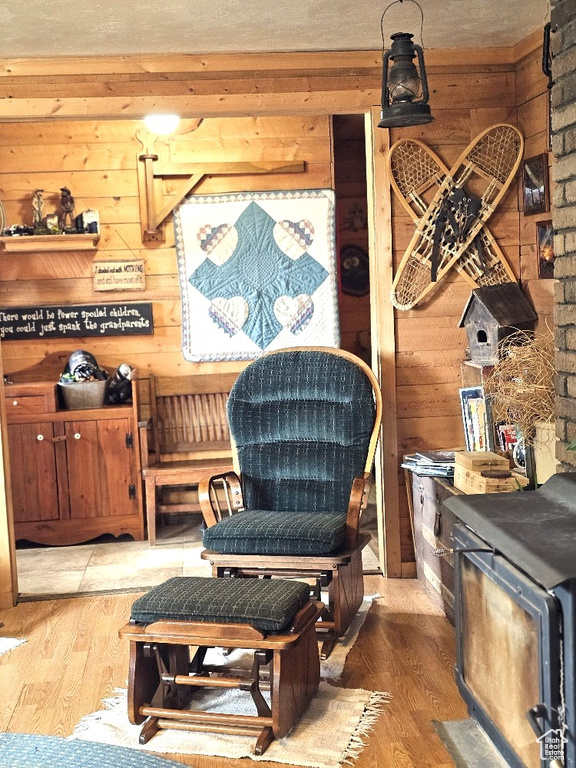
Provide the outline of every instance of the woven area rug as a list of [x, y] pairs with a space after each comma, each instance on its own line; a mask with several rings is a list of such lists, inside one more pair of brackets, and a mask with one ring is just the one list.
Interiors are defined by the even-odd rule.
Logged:
[[[138, 746], [138, 736], [141, 726], [132, 726], [127, 719], [126, 690], [118, 691], [116, 696], [104, 700], [102, 710], [88, 715], [76, 726], [72, 739], [81, 739], [151, 751], [163, 754], [203, 754], [235, 758], [246, 757], [314, 768], [334, 768], [343, 762], [352, 762], [362, 750], [366, 739], [389, 696], [385, 693], [336, 687], [333, 682], [342, 675], [347, 655], [355, 643], [369, 610], [379, 595], [375, 594], [365, 598], [347, 633], [335, 646], [329, 658], [321, 663], [321, 682], [319, 691], [303, 717], [288, 736], [272, 744], [260, 759], [252, 754], [256, 737], [247, 736], [171, 731], [160, 731], [148, 745]], [[195, 707], [213, 711], [237, 712], [241, 714], [254, 714], [254, 706], [249, 696], [244, 692], [232, 690], [214, 692], [208, 690], [195, 699]], [[251, 654], [238, 649], [225, 656], [219, 649], [211, 649], [205, 663], [224, 664], [231, 669], [229, 674], [236, 674], [250, 668]], [[330, 739], [326, 740], [326, 733], [330, 733]]]
[[[336, 644], [328, 659], [321, 661], [320, 675], [322, 679], [336, 680], [341, 677], [348, 654], [357, 640], [360, 630], [373, 603], [380, 596], [376, 594], [371, 596], [365, 596], [363, 601], [347, 632]], [[228, 667], [231, 675], [251, 670], [252, 660], [252, 655], [247, 651], [240, 649], [234, 650], [227, 654], [223, 653], [221, 649], [213, 648], [208, 651], [205, 662], [209, 665], [224, 665]]]
[[347, 656], [354, 645], [374, 600], [378, 599], [379, 595], [377, 594], [370, 596], [365, 596], [358, 612], [354, 618], [346, 633], [335, 645], [333, 650], [328, 659], [321, 661], [321, 678], [327, 679], [337, 680], [342, 674]]
[[[138, 737], [141, 727], [130, 725], [127, 716], [126, 691], [104, 701], [104, 709], [83, 718], [70, 738], [128, 747], [164, 754], [195, 754], [221, 756], [234, 759], [249, 757], [254, 760], [270, 761], [313, 768], [337, 768], [340, 764], [354, 762], [364, 747], [367, 739], [389, 698], [388, 694], [357, 689], [343, 689], [322, 680], [317, 694], [300, 720], [286, 737], [272, 743], [263, 756], [257, 758], [252, 752], [255, 742], [255, 736], [249, 736], [162, 730], [147, 745], [138, 746]], [[247, 692], [228, 690], [202, 692], [202, 700], [195, 699], [195, 706], [214, 712], [234, 712], [254, 715], [254, 706]]]
[[0, 656], [7, 653], [27, 641], [23, 639], [0, 637]]
[[0, 768], [76, 768], [89, 767], [108, 768], [176, 768], [182, 764], [160, 758], [150, 754], [144, 755], [136, 750], [93, 743], [66, 740], [59, 737], [16, 733], [0, 733]]

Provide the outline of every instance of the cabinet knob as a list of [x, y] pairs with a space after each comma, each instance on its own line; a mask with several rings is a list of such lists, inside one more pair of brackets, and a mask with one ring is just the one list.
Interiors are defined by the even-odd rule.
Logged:
[[18, 404], [18, 400], [15, 400], [12, 402], [13, 406], [17, 406]]
[[81, 439], [81, 434], [77, 432], [77, 433], [74, 434], [74, 439], [78, 440]]
[[37, 436], [37, 440], [39, 441], [43, 441], [44, 440], [44, 436], [42, 434], [38, 434]]

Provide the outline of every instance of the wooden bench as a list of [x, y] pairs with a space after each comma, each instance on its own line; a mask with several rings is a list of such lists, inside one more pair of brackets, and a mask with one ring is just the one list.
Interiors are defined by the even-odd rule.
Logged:
[[226, 412], [228, 395], [238, 373], [158, 377], [151, 374], [149, 380], [149, 392], [150, 420], [140, 423], [140, 437], [142, 452], [142, 471], [145, 487], [147, 524], [150, 547], [156, 543], [156, 514], [171, 514], [201, 511], [197, 501], [180, 497], [171, 502], [167, 496], [171, 489], [189, 490], [205, 477], [233, 469], [232, 454]]

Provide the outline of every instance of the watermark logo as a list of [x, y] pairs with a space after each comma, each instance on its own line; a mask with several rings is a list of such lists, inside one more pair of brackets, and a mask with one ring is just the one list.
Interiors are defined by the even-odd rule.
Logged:
[[568, 740], [564, 737], [562, 729], [550, 729], [536, 740], [540, 745], [540, 759], [550, 762], [563, 759], [564, 747]]

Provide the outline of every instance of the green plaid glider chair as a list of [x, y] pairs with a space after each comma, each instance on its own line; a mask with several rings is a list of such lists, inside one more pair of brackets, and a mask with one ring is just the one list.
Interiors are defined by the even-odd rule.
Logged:
[[322, 589], [328, 592], [327, 604], [317, 627], [327, 633], [320, 655], [327, 658], [337, 638], [344, 634], [363, 600], [363, 586], [361, 552], [371, 536], [359, 533], [360, 514], [366, 505], [381, 417], [381, 394], [374, 374], [362, 360], [342, 350], [309, 347], [280, 350], [260, 357], [241, 373], [231, 391], [228, 403], [228, 417], [235, 453], [236, 472], [217, 475], [199, 484], [200, 503], [206, 526], [203, 557], [211, 562], [214, 576], [276, 576], [312, 579], [314, 596], [320, 600]]

